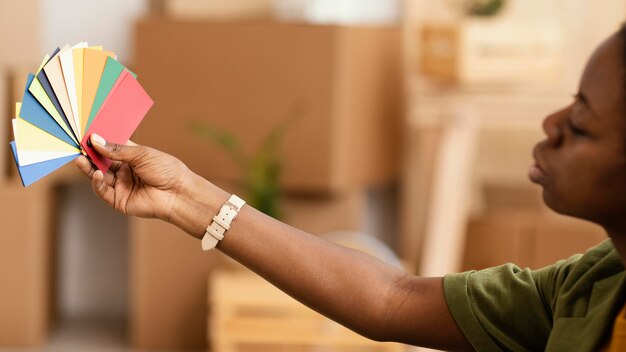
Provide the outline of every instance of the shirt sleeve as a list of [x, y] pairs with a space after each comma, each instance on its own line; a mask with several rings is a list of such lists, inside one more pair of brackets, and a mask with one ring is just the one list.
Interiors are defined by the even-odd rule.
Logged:
[[512, 264], [508, 264], [483, 270], [447, 275], [444, 279], [444, 294], [451, 313], [458, 325], [472, 345], [478, 351], [533, 351], [544, 350], [552, 327], [552, 306], [554, 294], [555, 278], [565, 262], [560, 262], [554, 265], [534, 271], [520, 268]]

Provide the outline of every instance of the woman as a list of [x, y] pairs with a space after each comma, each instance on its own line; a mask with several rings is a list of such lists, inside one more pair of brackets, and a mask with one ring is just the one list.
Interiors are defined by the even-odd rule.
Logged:
[[587, 252], [539, 270], [522, 269], [510, 264], [481, 271], [447, 275], [443, 278], [414, 277], [361, 253], [335, 245], [267, 217], [249, 206], [243, 206], [231, 224], [211, 220], [230, 197], [227, 193], [191, 171], [176, 158], [153, 149], [130, 143], [124, 146], [108, 143], [98, 136], [91, 136], [91, 141], [98, 152], [115, 161], [106, 175], [94, 169], [84, 156], [77, 160], [78, 167], [90, 178], [94, 191], [108, 204], [125, 214], [159, 218], [174, 224], [194, 237], [203, 238], [209, 224], [217, 233], [208, 237], [208, 248], [218, 241], [217, 248], [251, 269], [301, 302], [369, 338], [443, 349], [493, 351], [555, 350], [572, 351], [607, 349], [626, 350], [626, 345], [618, 345], [626, 334], [625, 311], [620, 312], [625, 303], [626, 215], [626, 30], [622, 28], [599, 46], [588, 62], [573, 102], [545, 119], [543, 126], [546, 137], [534, 150], [535, 162], [529, 170], [529, 179], [542, 186], [544, 201], [555, 211], [596, 222], [605, 228], [610, 239]]

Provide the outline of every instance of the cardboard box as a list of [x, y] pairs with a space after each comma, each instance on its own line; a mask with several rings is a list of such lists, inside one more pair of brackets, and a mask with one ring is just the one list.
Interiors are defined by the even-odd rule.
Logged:
[[[187, 348], [205, 348], [207, 326], [206, 285], [207, 277], [215, 268], [232, 266], [232, 260], [228, 259], [218, 251], [203, 252], [200, 247], [200, 242], [173, 226], [158, 220], [130, 218], [131, 242], [131, 278], [130, 339], [133, 347], [138, 348], [180, 349]], [[290, 197], [284, 201], [284, 209], [287, 223], [314, 234], [323, 234], [328, 232], [360, 229], [365, 197], [364, 192], [354, 192], [334, 198], [300, 198]]]
[[0, 71], [0, 184], [4, 183], [8, 176], [9, 172], [10, 153], [11, 153], [9, 145], [10, 137], [10, 129], [11, 127], [9, 111], [9, 87], [8, 89], [9, 82], [5, 72]]
[[0, 58], [0, 67], [4, 67], [16, 65], [23, 65], [24, 61], [29, 62], [43, 58], [41, 51], [41, 8], [39, 0], [23, 0], [21, 1], [0, 1], [0, 47], [3, 48]]
[[0, 212], [0, 221], [2, 228], [0, 239], [0, 316], [0, 346], [23, 346], [40, 344], [46, 339], [49, 323], [50, 310], [51, 240], [53, 230], [51, 191], [46, 185], [34, 185], [26, 189], [16, 183], [3, 183], [0, 187], [0, 196], [2, 200]]
[[269, 18], [271, 15], [273, 0], [232, 0], [228, 1], [202, 0], [166, 0], [164, 3], [164, 12], [167, 17], [181, 19], [230, 19], [253, 18]]
[[240, 170], [229, 154], [212, 142], [198, 135], [190, 127], [191, 121], [200, 121], [214, 127], [234, 133], [245, 154], [249, 155], [258, 148], [271, 130], [288, 119], [292, 119], [279, 148], [282, 162], [282, 183], [286, 190], [327, 193], [388, 182], [397, 178], [402, 102], [400, 33], [399, 28], [322, 26], [292, 24], [192, 21], [188, 22], [149, 18], [139, 23], [137, 30], [136, 66], [139, 79], [156, 103], [133, 137], [137, 142], [161, 149], [180, 158], [194, 171], [210, 179], [234, 180], [240, 178]]
[[561, 259], [565, 259], [574, 254], [584, 252], [607, 238], [605, 231], [598, 225], [578, 219], [557, 214], [548, 209], [539, 201], [541, 197], [539, 187], [531, 188], [504, 189], [499, 189], [486, 192], [486, 202], [488, 207], [486, 212], [472, 218], [468, 224], [463, 265], [463, 270], [479, 269], [511, 262], [523, 267], [538, 268], [552, 264]]
[[490, 21], [482, 19], [466, 19], [452, 23], [425, 23], [420, 30], [421, 48], [420, 67], [423, 74], [445, 81], [471, 85], [497, 84], [501, 85], [524, 84], [556, 84], [559, 77], [561, 39], [558, 25], [552, 22], [531, 24], [535, 30], [531, 32], [528, 31], [529, 22], [519, 23], [512, 21]]
[[607, 239], [607, 235], [603, 228], [598, 225], [582, 220], [569, 217], [555, 215], [553, 216], [545, 216], [537, 222], [537, 226], [534, 240], [533, 263], [533, 267], [537, 268], [552, 264], [561, 259], [565, 259], [574, 254], [581, 253]]
[[[290, 193], [283, 192], [280, 196], [279, 204], [280, 220], [289, 225], [314, 235], [321, 235], [332, 232], [357, 231], [364, 231], [366, 223], [364, 218], [366, 214], [368, 198], [367, 189], [353, 189], [330, 195], [321, 195]], [[229, 181], [214, 181], [215, 185], [230, 193], [237, 194], [246, 200], [247, 196], [239, 183]]]
[[130, 218], [131, 254], [131, 274], [130, 325], [130, 340], [133, 348], [154, 348], [178, 350], [188, 348], [206, 348], [206, 319], [207, 313], [206, 294], [206, 279], [211, 272], [224, 257], [219, 251], [203, 252], [200, 247], [200, 242], [173, 226], [160, 220], [136, 218]]
[[476, 270], [509, 263], [514, 263], [522, 267], [528, 267], [533, 264], [532, 255], [534, 232], [534, 223], [528, 221], [533, 218], [526, 212], [519, 210], [508, 212], [501, 212], [497, 215], [488, 215], [471, 219], [466, 233], [463, 265], [462, 270]]
[[365, 223], [364, 218], [366, 210], [366, 195], [364, 191], [353, 191], [340, 195], [336, 195], [332, 197], [307, 197], [287, 196], [283, 197], [282, 204], [284, 212], [284, 222], [299, 229], [315, 235], [321, 235], [332, 232], [341, 231], [364, 231], [363, 227]]

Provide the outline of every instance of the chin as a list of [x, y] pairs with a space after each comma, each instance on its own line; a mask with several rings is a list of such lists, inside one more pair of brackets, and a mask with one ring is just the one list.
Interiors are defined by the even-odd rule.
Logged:
[[605, 222], [600, 214], [589, 212], [595, 208], [587, 204], [574, 204], [570, 201], [556, 197], [544, 189], [543, 196], [544, 203], [553, 211], [561, 215], [568, 216], [592, 222], [602, 226]]
[[543, 194], [543, 200], [546, 205], [552, 210], [557, 213], [562, 215], [571, 216], [579, 218], [585, 218], [581, 213], [578, 208], [573, 206], [566, 201], [558, 197], [555, 197], [553, 193], [547, 192], [544, 187]]

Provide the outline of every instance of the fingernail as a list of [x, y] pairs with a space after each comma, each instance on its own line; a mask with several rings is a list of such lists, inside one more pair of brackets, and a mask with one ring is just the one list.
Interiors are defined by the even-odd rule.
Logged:
[[102, 137], [97, 134], [92, 134], [90, 139], [93, 143], [103, 146], [107, 145], [106, 144], [106, 140]]

